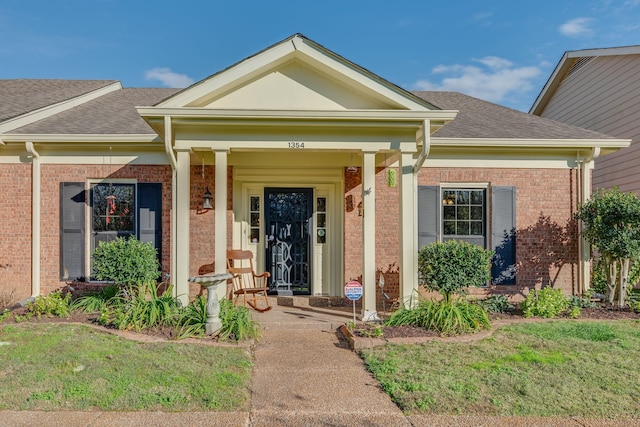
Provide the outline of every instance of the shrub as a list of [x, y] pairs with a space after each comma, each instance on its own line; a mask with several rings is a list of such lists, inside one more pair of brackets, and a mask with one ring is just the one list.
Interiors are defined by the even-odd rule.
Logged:
[[534, 317], [552, 318], [557, 316], [569, 308], [569, 299], [563, 295], [562, 290], [549, 287], [545, 287], [540, 290], [532, 290], [521, 304], [521, 308], [525, 317]]
[[515, 308], [509, 302], [507, 297], [503, 295], [493, 295], [483, 299], [479, 300], [475, 302], [490, 313], [505, 313]]
[[118, 238], [110, 242], [100, 242], [93, 254], [93, 270], [97, 279], [111, 281], [118, 285], [133, 285], [154, 282], [161, 274], [157, 257], [157, 252], [151, 243], [143, 243], [133, 237], [128, 238]]
[[480, 330], [491, 328], [487, 312], [480, 306], [459, 298], [439, 301], [425, 300], [420, 301], [416, 307], [412, 309], [403, 308], [393, 313], [385, 324], [389, 326], [396, 326], [407, 325], [436, 331], [445, 336], [450, 336], [476, 332]]
[[435, 242], [423, 247], [419, 252], [418, 269], [426, 289], [436, 291], [443, 295], [445, 300], [450, 300], [452, 293], [462, 293], [465, 287], [485, 285], [490, 278], [490, 261], [493, 253], [479, 246], [462, 241], [451, 240], [443, 243]]
[[50, 316], [65, 317], [69, 317], [70, 313], [70, 294], [66, 294], [63, 296], [61, 292], [56, 291], [46, 296], [37, 296], [33, 302], [27, 303], [27, 312], [32, 315], [39, 317], [43, 315]]
[[257, 322], [251, 319], [249, 311], [246, 307], [239, 306], [235, 306], [233, 302], [226, 299], [220, 300], [220, 312], [219, 316], [222, 323], [222, 327], [219, 333], [220, 339], [224, 340], [243, 341], [260, 337], [260, 330]]

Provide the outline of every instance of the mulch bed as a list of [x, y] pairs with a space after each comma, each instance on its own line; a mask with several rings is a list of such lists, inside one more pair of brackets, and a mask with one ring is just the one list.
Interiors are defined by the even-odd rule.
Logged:
[[[356, 337], [365, 338], [381, 338], [385, 339], [398, 338], [427, 337], [439, 337], [440, 335], [436, 332], [420, 328], [409, 326], [382, 326], [382, 335], [380, 335], [379, 325], [371, 324], [361, 324], [352, 332]], [[580, 319], [609, 320], [640, 319], [640, 313], [634, 312], [627, 307], [623, 308], [611, 307], [601, 303], [597, 307], [581, 309]], [[528, 319], [524, 317], [521, 310], [515, 309], [505, 313], [491, 313], [489, 317], [492, 323], [501, 322], [507, 322], [528, 321], [533, 318]], [[570, 315], [566, 314], [558, 317], [560, 319], [570, 319]]]

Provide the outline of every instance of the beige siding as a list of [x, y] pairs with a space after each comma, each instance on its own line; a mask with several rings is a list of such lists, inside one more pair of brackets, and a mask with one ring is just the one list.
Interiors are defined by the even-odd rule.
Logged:
[[571, 74], [562, 82], [544, 110], [541, 116], [622, 138], [629, 138], [633, 140], [631, 146], [616, 153], [598, 158], [593, 175], [593, 189], [619, 186], [622, 191], [634, 191], [640, 195], [640, 103], [640, 55], [614, 56], [596, 57]]

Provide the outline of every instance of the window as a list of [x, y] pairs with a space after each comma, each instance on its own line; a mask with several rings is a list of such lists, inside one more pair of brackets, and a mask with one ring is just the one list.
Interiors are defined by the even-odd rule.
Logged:
[[317, 223], [316, 232], [316, 242], [319, 244], [325, 244], [326, 242], [326, 205], [327, 197], [317, 197], [316, 202]]
[[260, 196], [250, 196], [250, 238], [252, 243], [258, 243], [260, 239]]
[[442, 237], [444, 241], [452, 239], [463, 240], [486, 247], [485, 234], [485, 189], [447, 189], [442, 191], [442, 210], [443, 226]]
[[515, 257], [516, 221], [515, 186], [493, 186], [488, 189], [478, 188], [442, 188], [435, 186], [420, 186], [418, 190], [418, 248], [436, 241], [444, 241], [453, 239], [466, 241], [493, 250], [495, 254], [492, 260], [492, 284], [515, 284]]
[[[110, 241], [121, 236], [134, 236], [141, 241], [152, 243], [158, 252], [158, 259], [161, 260], [162, 232], [162, 185], [158, 183], [130, 183], [96, 184], [91, 186], [88, 198], [84, 182], [62, 182], [60, 192], [60, 212], [61, 216], [60, 227], [60, 280], [85, 280], [91, 268], [87, 263], [85, 252], [87, 246], [91, 251], [102, 241]], [[89, 215], [89, 233], [85, 229], [85, 215]]]

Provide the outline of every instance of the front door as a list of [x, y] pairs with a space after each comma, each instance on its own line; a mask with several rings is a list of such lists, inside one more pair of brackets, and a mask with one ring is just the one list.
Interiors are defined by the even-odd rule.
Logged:
[[265, 230], [267, 242], [266, 257], [266, 266], [271, 275], [269, 285], [272, 291], [287, 292], [291, 291], [295, 294], [310, 294], [311, 288], [310, 277], [310, 234], [313, 230], [311, 222], [313, 213], [313, 190], [309, 188], [265, 188]]

